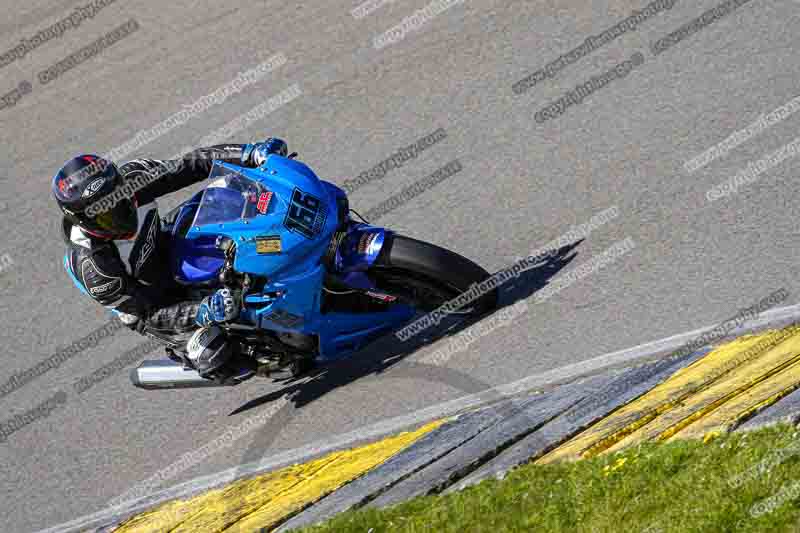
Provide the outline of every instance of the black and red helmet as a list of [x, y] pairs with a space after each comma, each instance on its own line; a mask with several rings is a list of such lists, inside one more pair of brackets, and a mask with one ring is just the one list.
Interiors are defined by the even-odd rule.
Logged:
[[[114, 163], [93, 155], [82, 155], [67, 161], [53, 178], [52, 189], [55, 198], [60, 208], [68, 220], [93, 236], [105, 239], [126, 239], [135, 235], [138, 223], [135, 198], [109, 196], [122, 184], [122, 176]], [[98, 200], [109, 197], [105, 202], [99, 203]]]

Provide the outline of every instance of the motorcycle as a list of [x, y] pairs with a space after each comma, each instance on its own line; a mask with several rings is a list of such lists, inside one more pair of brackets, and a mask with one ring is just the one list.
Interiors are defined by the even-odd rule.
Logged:
[[[242, 307], [237, 321], [222, 326], [242, 357], [252, 363], [258, 376], [268, 377], [287, 372], [296, 377], [308, 372], [313, 366], [339, 360], [363, 348], [368, 343], [409, 321], [417, 312], [429, 312], [490, 276], [488, 272], [473, 262], [453, 252], [352, 218], [346, 193], [336, 185], [319, 179], [308, 166], [294, 159], [295, 153], [285, 157], [273, 153], [255, 170], [215, 160], [206, 187], [174, 210], [163, 230], [171, 236], [171, 271], [178, 283], [210, 293], [223, 286], [242, 292]], [[131, 371], [131, 380], [137, 387], [148, 389], [213, 386], [221, 384], [201, 377], [195, 371], [171, 360], [145, 361]], [[496, 289], [459, 311], [476, 317], [496, 307]]]

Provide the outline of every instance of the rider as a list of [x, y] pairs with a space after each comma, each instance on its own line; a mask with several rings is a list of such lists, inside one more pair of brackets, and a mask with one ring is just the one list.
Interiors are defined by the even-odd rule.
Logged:
[[237, 358], [217, 324], [234, 320], [238, 315], [240, 303], [236, 294], [226, 289], [218, 289], [212, 296], [201, 299], [174, 281], [169, 264], [166, 238], [161, 232], [161, 221], [155, 199], [208, 178], [214, 160], [252, 167], [260, 166], [271, 153], [287, 156], [287, 144], [278, 138], [269, 138], [261, 144], [228, 144], [198, 149], [177, 160], [136, 159], [118, 167], [112, 162], [93, 155], [82, 155], [69, 160], [53, 178], [52, 191], [63, 214], [62, 229], [68, 247], [66, 265], [70, 274], [82, 290], [114, 313], [129, 328], [164, 342], [169, 357], [197, 370], [203, 377], [227, 384], [237, 384], [254, 375], [254, 369], [243, 359]]

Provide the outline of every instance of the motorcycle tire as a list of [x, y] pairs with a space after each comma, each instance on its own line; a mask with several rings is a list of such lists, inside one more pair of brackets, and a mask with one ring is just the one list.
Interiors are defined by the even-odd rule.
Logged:
[[[425, 312], [433, 311], [441, 305], [468, 290], [475, 284], [485, 281], [490, 275], [487, 271], [472, 261], [454, 252], [426, 242], [396, 234], [389, 235], [376, 261], [368, 271], [368, 275], [374, 280], [378, 288]], [[497, 304], [498, 291], [496, 288], [458, 309], [457, 313], [472, 316], [479, 316], [495, 308]]]

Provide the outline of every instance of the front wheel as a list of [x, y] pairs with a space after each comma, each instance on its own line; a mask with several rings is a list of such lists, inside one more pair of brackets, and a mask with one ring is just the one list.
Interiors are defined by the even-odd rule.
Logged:
[[[429, 243], [398, 235], [389, 235], [374, 265], [369, 269], [368, 273], [379, 289], [397, 297], [402, 303], [406, 303], [426, 312], [432, 311], [466, 291], [473, 285], [484, 281], [491, 276], [486, 270], [470, 260], [456, 253]], [[460, 308], [455, 313], [475, 316], [483, 314], [494, 308], [497, 303], [497, 289], [494, 289]]]

